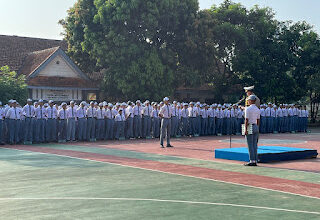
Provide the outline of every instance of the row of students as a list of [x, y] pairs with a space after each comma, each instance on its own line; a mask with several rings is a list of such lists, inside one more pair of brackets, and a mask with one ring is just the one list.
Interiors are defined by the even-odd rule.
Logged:
[[[160, 108], [163, 106], [163, 102], [158, 103], [146, 101], [143, 103], [138, 100], [134, 103], [132, 102], [111, 104], [106, 102], [99, 103], [91, 102], [90, 103], [82, 102], [78, 105], [73, 101], [69, 103], [56, 104], [51, 100], [46, 103], [42, 100], [33, 103], [32, 99], [28, 99], [26, 105], [22, 107], [14, 100], [10, 100], [7, 106], [3, 108], [0, 105], [0, 143], [8, 143], [12, 144], [19, 143], [31, 144], [32, 143], [76, 141], [89, 141], [102, 140], [140, 138], [158, 138], [160, 135], [160, 125], [161, 121], [159, 115]], [[199, 102], [181, 103], [174, 101], [170, 106], [172, 114], [171, 117], [171, 136], [175, 137], [180, 136], [223, 135], [240, 134], [244, 115], [242, 106], [226, 104], [222, 105], [218, 104], [207, 105]], [[278, 108], [262, 105], [261, 110], [261, 128], [262, 133], [275, 131], [284, 132], [291, 131], [287, 128], [294, 128], [298, 131], [306, 131], [308, 114], [306, 110], [297, 108], [298, 115], [295, 117], [296, 112], [293, 108], [283, 105]], [[291, 112], [294, 112], [291, 118]]]

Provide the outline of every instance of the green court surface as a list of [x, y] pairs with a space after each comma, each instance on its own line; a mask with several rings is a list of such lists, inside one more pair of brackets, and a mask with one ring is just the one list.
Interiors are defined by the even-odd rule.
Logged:
[[[279, 219], [297, 220], [306, 219], [320, 219], [320, 199], [312, 198], [272, 191], [208, 180], [129, 167], [113, 164], [40, 153], [0, 148], [0, 182], [1, 186], [0, 197], [0, 219], [145, 219], [240, 219], [270, 219], [274, 220]], [[244, 168], [240, 165], [226, 164], [200, 160], [158, 155], [121, 150], [65, 145], [44, 145], [44, 147], [85, 152], [93, 152], [101, 154], [189, 165], [256, 174], [257, 170]], [[315, 183], [320, 179], [319, 174], [268, 168], [261, 168], [258, 174]]]

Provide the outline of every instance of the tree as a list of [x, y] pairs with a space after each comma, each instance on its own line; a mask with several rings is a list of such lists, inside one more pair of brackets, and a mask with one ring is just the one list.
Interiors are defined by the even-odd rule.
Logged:
[[198, 0], [165, 0], [161, 1], [145, 0], [114, 0], [110, 1], [100, 0], [93, 1], [85, 0], [80, 0], [68, 11], [68, 17], [60, 22], [63, 26], [65, 31], [65, 38], [69, 44], [69, 55], [88, 70], [93, 69], [104, 72], [104, 91], [110, 98], [125, 99], [147, 98], [156, 100], [166, 95], [171, 95], [177, 85], [175, 80], [179, 61], [179, 56], [185, 37], [185, 32], [191, 25], [198, 10]]
[[0, 67], [0, 96], [3, 102], [12, 99], [14, 99], [21, 103], [25, 102], [26, 99], [28, 94], [27, 91], [27, 86], [25, 82], [25, 78], [24, 75], [17, 76], [16, 72], [9, 70], [11, 69], [7, 66], [2, 66], [4, 67]]

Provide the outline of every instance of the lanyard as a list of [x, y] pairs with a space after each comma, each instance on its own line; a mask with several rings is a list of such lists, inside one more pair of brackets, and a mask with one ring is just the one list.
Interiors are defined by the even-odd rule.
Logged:
[[168, 119], [170, 117], [169, 114], [170, 114], [169, 110], [169, 106], [167, 104], [168, 115]]
[[15, 110], [15, 119], [17, 119], [17, 115], [16, 108], [14, 108]]
[[31, 106], [29, 104], [29, 117], [31, 117]]
[[72, 119], [74, 116], [73, 107], [71, 107], [72, 111]]
[[40, 111], [41, 115], [40, 117], [42, 120], [42, 106], [40, 106]]
[[64, 119], [66, 119], [66, 113], [64, 108]]
[[53, 107], [51, 107], [51, 119], [53, 119]]

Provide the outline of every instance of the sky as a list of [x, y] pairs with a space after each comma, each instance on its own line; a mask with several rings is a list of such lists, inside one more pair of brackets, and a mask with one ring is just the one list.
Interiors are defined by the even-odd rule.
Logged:
[[[66, 17], [67, 11], [77, 0], [0, 0], [0, 35], [13, 35], [31, 37], [54, 39], [62, 39], [61, 33], [63, 28], [58, 24], [58, 21]], [[319, 14], [320, 4], [320, 0], [232, 0], [235, 2], [239, 2], [249, 8], [257, 4], [257, 5], [265, 7], [267, 6], [273, 8], [276, 14], [276, 18], [279, 20], [305, 21], [314, 26], [314, 28], [320, 35], [320, 19]], [[218, 5], [224, 0], [199, 0], [200, 5], [200, 9], [210, 8], [214, 4]]]

